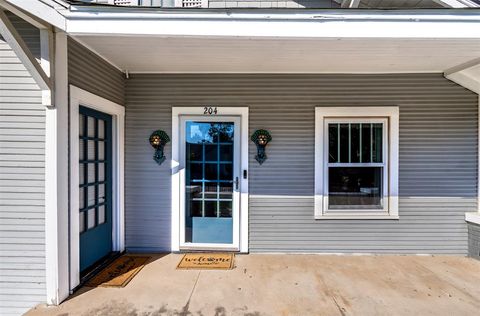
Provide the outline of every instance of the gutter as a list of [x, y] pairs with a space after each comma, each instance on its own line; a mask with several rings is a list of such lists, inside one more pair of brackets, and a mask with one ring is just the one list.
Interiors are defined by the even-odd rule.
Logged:
[[433, 22], [480, 21], [480, 9], [453, 9], [389, 10], [351, 9], [347, 10], [343, 9], [205, 9], [162, 8], [128, 7], [72, 5], [69, 11], [60, 12], [69, 19], [91, 19], [100, 20], [105, 19], [140, 20], [173, 19], [182, 19], [251, 20], [286, 20], [293, 21], [316, 20], [343, 21], [411, 21], [420, 22], [424, 21]]

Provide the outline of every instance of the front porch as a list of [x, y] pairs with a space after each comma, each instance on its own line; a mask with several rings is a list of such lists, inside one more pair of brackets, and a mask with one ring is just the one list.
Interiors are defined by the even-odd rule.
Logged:
[[480, 286], [480, 261], [468, 258], [452, 256], [331, 256], [309, 255], [237, 255], [236, 266], [233, 270], [222, 271], [176, 270], [176, 266], [181, 257], [177, 254], [158, 255], [124, 288], [82, 288], [77, 294], [57, 307], [38, 307], [26, 314], [30, 316], [53, 315], [127, 315], [131, 316], [142, 315], [248, 315], [252, 316], [269, 315], [475, 315], [480, 308]]

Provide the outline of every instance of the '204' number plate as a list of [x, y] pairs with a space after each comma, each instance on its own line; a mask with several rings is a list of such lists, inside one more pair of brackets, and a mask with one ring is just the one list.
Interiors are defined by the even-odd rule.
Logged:
[[204, 115], [216, 115], [218, 112], [217, 107], [204, 107]]

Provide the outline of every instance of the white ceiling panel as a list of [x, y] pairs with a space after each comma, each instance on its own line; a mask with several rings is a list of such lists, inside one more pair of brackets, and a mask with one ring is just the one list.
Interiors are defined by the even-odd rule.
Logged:
[[121, 36], [76, 36], [74, 37], [119, 68], [131, 72], [197, 73], [369, 73], [440, 72], [479, 57], [480, 53], [480, 41], [476, 39], [347, 39], [286, 39], [252, 38], [172, 37]]

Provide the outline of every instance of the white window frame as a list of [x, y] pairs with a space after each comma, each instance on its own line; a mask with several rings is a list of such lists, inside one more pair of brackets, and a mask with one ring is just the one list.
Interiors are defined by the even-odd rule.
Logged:
[[[398, 219], [398, 170], [399, 136], [399, 109], [397, 106], [379, 107], [366, 107], [356, 106], [354, 107], [316, 107], [315, 114], [315, 219]], [[328, 141], [328, 122], [342, 123], [373, 122], [384, 122], [383, 135], [383, 151], [384, 163], [378, 165], [384, 165], [383, 184], [383, 200], [384, 208], [379, 210], [371, 209], [339, 209], [329, 210], [328, 207]], [[368, 163], [369, 166], [377, 165]], [[350, 164], [341, 164], [346, 166]], [[353, 166], [359, 164], [351, 164]]]
[[69, 238], [70, 246], [70, 291], [80, 284], [80, 247], [79, 216], [78, 216], [79, 204], [79, 107], [84, 106], [108, 114], [112, 116], [112, 171], [113, 175], [112, 180], [112, 215], [113, 219], [112, 232], [112, 251], [124, 252], [125, 248], [124, 209], [124, 146], [125, 124], [125, 108], [118, 104], [84, 90], [70, 84], [70, 187], [70, 234]]

